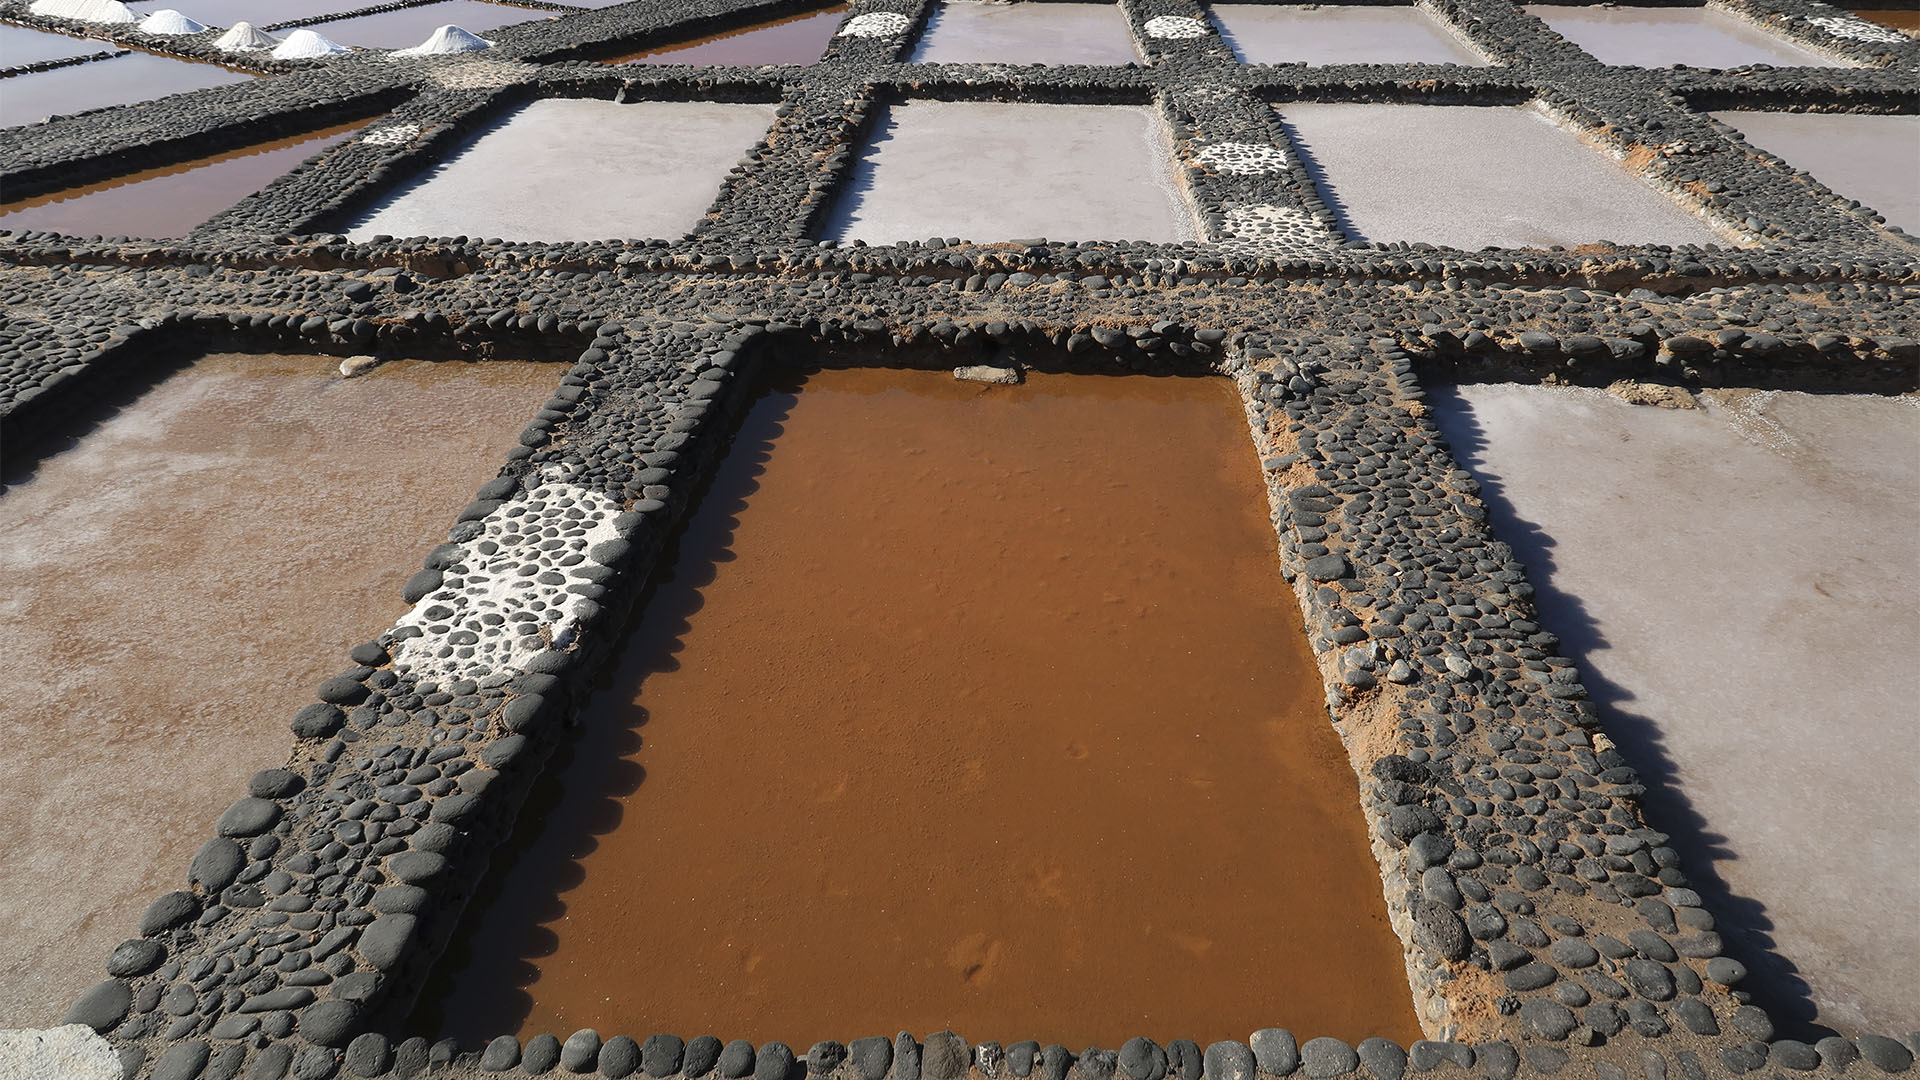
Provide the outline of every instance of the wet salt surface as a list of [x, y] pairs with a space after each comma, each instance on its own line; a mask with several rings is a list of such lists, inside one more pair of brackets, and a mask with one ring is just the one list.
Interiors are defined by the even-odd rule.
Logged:
[[1920, 232], [1920, 115], [1823, 114], [1728, 111], [1714, 113], [1715, 118], [1740, 130], [1749, 143], [1785, 159], [1791, 167], [1805, 170], [1838, 194], [1860, 201], [1880, 213], [1890, 223], [1911, 232]]
[[1133, 1035], [1227, 1039], [1283, 1021], [1304, 1033], [1418, 1039], [1398, 941], [1389, 928], [1348, 759], [1326, 716], [1295, 599], [1279, 575], [1259, 475], [1233, 386], [1225, 380], [1042, 375], [1014, 388], [957, 382], [946, 374], [865, 369], [786, 377], [754, 407], [599, 693], [539, 788], [422, 1001], [414, 1026], [477, 1046], [502, 1032], [705, 1033], [799, 1046], [867, 1032], [958, 1030], [970, 1039], [1117, 1046]]
[[1221, 34], [1243, 64], [1430, 63], [1486, 66], [1487, 61], [1436, 18], [1421, 9], [1365, 6], [1322, 6], [1313, 8], [1259, 4], [1214, 4], [1209, 8]]
[[[108, 41], [77, 37], [0, 23], [0, 69], [110, 52], [119, 48]], [[0, 90], [11, 90], [12, 83], [0, 83]]]
[[808, 14], [798, 15], [716, 35], [611, 59], [609, 63], [675, 64], [731, 66], [751, 66], [789, 64], [812, 64], [819, 60], [844, 18], [848, 7], [843, 4]]
[[1110, 3], [989, 4], [975, 0], [943, 0], [932, 12], [909, 61], [931, 63], [1072, 64], [1113, 65], [1139, 61], [1132, 34], [1118, 5]]
[[1535, 4], [1523, 9], [1603, 63], [1653, 68], [1682, 64], [1703, 68], [1729, 68], [1757, 64], [1793, 67], [1836, 67], [1848, 65], [1792, 43], [1736, 16], [1709, 7], [1557, 6]]
[[215, 64], [187, 61], [136, 50], [121, 55], [50, 70], [8, 77], [0, 81], [0, 128], [37, 122], [51, 115], [69, 115], [99, 108], [137, 103], [191, 90], [248, 81], [256, 76]]
[[[1419, 241], [1473, 250], [1486, 246], [1543, 247], [1609, 240], [1620, 243], [1726, 243], [1705, 221], [1589, 147], [1533, 107], [1434, 106], [1296, 102], [1282, 106], [1282, 119], [1321, 191], [1352, 237], [1376, 242]], [[1476, 168], [1460, 168], [1459, 147], [1476, 146]]]
[[455, 25], [484, 37], [489, 30], [531, 20], [558, 17], [556, 12], [491, 3], [480, 0], [442, 0], [438, 3], [315, 24], [308, 28], [339, 44], [382, 49], [409, 48], [420, 44], [442, 25]]
[[1163, 122], [1153, 109], [1135, 106], [919, 101], [887, 105], [829, 216], [822, 234], [843, 243], [858, 239], [881, 244], [946, 235], [984, 242], [1043, 236], [1057, 240], [1124, 239], [1174, 243], [1198, 238], [1192, 212], [1173, 175], [1174, 154]]
[[[1920, 904], [1912, 885], [1920, 860], [1920, 752], [1911, 735], [1920, 689], [1920, 410], [1911, 399], [1781, 393], [1729, 397], [1696, 412], [1632, 406], [1596, 390], [1478, 385], [1435, 390], [1438, 420], [1460, 458], [1484, 482], [1497, 533], [1515, 546], [1538, 589], [1544, 625], [1562, 637], [1605, 715], [1606, 730], [1647, 781], [1650, 821], [1672, 837], [1733, 955], [1754, 971], [1741, 988], [1756, 991], [1785, 1036], [1809, 1038], [1808, 1019], [1849, 1034], [1906, 1030], [1920, 1011]], [[1786, 966], [1764, 954], [1770, 938]]]
[[287, 722], [321, 680], [349, 667], [345, 650], [383, 631], [406, 607], [399, 588], [480, 484], [493, 476], [520, 428], [559, 381], [560, 368], [535, 364], [393, 363], [355, 380], [339, 380], [334, 357], [214, 355], [176, 372], [28, 473], [15, 461], [0, 505], [0, 640], [7, 642], [9, 678], [0, 700], [0, 822], [0, 926], [0, 1028], [56, 1022], [79, 993], [100, 979], [100, 966], [155, 896], [184, 885], [187, 861], [253, 771], [282, 764], [291, 744]]
[[621, 238], [680, 238], [701, 221], [729, 170], [763, 137], [775, 118], [775, 105], [698, 102], [616, 102], [545, 98], [522, 107], [476, 135], [427, 174], [397, 188], [345, 230], [356, 242], [383, 233], [397, 236], [473, 234], [512, 240], [564, 241]]
[[0, 228], [16, 230], [51, 230], [79, 236], [97, 235], [161, 238], [180, 237], [329, 147], [340, 143], [368, 125], [361, 121], [189, 162], [147, 170], [108, 181], [0, 205]]

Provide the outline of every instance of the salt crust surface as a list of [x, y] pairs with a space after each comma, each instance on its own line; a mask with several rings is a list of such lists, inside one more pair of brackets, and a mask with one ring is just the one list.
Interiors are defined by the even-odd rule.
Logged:
[[404, 144], [418, 135], [421, 130], [420, 124], [404, 123], [374, 129], [361, 137], [360, 142], [370, 145], [380, 146]]
[[1207, 147], [1197, 154], [1198, 163], [1220, 172], [1244, 175], [1256, 175], [1284, 171], [1292, 163], [1286, 149], [1272, 145], [1243, 142], [1220, 142]]
[[1209, 32], [1208, 27], [1198, 19], [1182, 16], [1162, 15], [1147, 20], [1143, 28], [1149, 37], [1161, 39], [1195, 39], [1206, 37]]
[[0, 1080], [119, 1080], [123, 1072], [120, 1060], [110, 1043], [84, 1024], [71, 1024], [56, 1028], [0, 1030]]
[[240, 21], [214, 41], [214, 45], [218, 48], [229, 51], [253, 51], [272, 48], [279, 44], [279, 40], [257, 29], [250, 22]]
[[198, 34], [205, 31], [208, 27], [173, 9], [162, 9], [149, 15], [138, 25], [142, 31], [156, 35], [173, 36]]
[[128, 6], [116, 0], [35, 0], [29, 9], [33, 14], [101, 24], [125, 24], [137, 22], [137, 18]]
[[334, 42], [312, 30], [298, 29], [290, 33], [271, 54], [274, 59], [290, 59], [313, 58], [344, 54], [350, 51], [347, 47]]
[[876, 38], [890, 36], [904, 32], [912, 24], [907, 16], [893, 12], [870, 12], [853, 17], [839, 32], [838, 36]]
[[1807, 21], [1835, 36], [1879, 44], [1902, 44], [1908, 39], [1898, 32], [1853, 16], [1810, 16]]
[[588, 569], [602, 566], [588, 555], [593, 546], [619, 536], [612, 521], [621, 509], [609, 496], [558, 481], [544, 485], [496, 509], [483, 520], [481, 534], [465, 542], [446, 570], [442, 585], [423, 598], [397, 622], [393, 654], [395, 665], [418, 679], [482, 678], [496, 673], [522, 671], [528, 658], [552, 645], [563, 646], [573, 638], [583, 600], [566, 591], [569, 585], [588, 583]]

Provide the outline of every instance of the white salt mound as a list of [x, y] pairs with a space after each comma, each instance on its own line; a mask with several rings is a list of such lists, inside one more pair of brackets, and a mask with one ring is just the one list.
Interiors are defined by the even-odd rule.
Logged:
[[119, 1080], [123, 1071], [118, 1055], [111, 1045], [86, 1025], [73, 1024], [51, 1029], [24, 1029], [0, 1031], [0, 1078], [7, 1080], [41, 1080], [46, 1077], [64, 1080]]
[[166, 9], [154, 12], [141, 21], [139, 29], [150, 34], [172, 36], [197, 34], [207, 30], [206, 26], [185, 16], [177, 10]]
[[334, 42], [311, 30], [305, 29], [295, 29], [270, 54], [275, 59], [292, 59], [313, 58], [344, 54], [350, 51], [347, 47]]
[[394, 51], [393, 56], [417, 56], [451, 54], [478, 51], [489, 48], [493, 44], [456, 25], [442, 25], [422, 45]]
[[279, 44], [279, 40], [257, 29], [249, 22], [240, 21], [213, 42], [215, 47], [228, 51], [254, 51], [272, 48]]
[[127, 5], [116, 0], [34, 0], [29, 9], [34, 14], [86, 22], [106, 24], [125, 24], [137, 22], [137, 18]]

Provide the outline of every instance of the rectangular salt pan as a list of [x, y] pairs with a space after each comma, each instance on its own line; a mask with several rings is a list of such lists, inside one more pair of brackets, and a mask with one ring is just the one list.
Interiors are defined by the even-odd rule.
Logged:
[[1530, 567], [1546, 628], [1560, 634], [1601, 706], [1609, 734], [1649, 780], [1649, 821], [1672, 834], [1687, 873], [1722, 920], [1716, 930], [1737, 946], [1757, 936], [1791, 966], [1744, 947], [1734, 953], [1754, 969], [1741, 986], [1777, 1003], [1803, 997], [1804, 1019], [1851, 1034], [1905, 1030], [1920, 1006], [1920, 901], [1911, 872], [1920, 865], [1920, 749], [1912, 737], [1913, 702], [1920, 699], [1920, 619], [1912, 582], [1920, 560], [1920, 409], [1909, 399], [1787, 393], [1711, 392], [1700, 411], [1629, 405], [1595, 389], [1465, 385], [1433, 393], [1437, 418], [1461, 459], [1483, 482], [1495, 529]]
[[[107, 53], [119, 48], [108, 41], [77, 37], [7, 24], [0, 24], [0, 70], [64, 59]], [[0, 95], [12, 84], [0, 82]]]
[[910, 59], [914, 62], [937, 63], [1116, 65], [1138, 60], [1127, 20], [1116, 4], [1072, 3], [1037, 3], [999, 4], [965, 0], [945, 0], [934, 8]]
[[532, 20], [554, 18], [554, 12], [485, 2], [481, 0], [442, 0], [440, 2], [312, 25], [308, 28], [339, 44], [382, 49], [410, 48], [422, 44], [442, 25], [455, 25], [484, 38], [487, 31]]
[[1709, 7], [1664, 8], [1624, 6], [1563, 6], [1533, 5], [1523, 9], [1605, 64], [1654, 68], [1681, 64], [1702, 68], [1731, 68], [1757, 64], [1779, 66], [1834, 67], [1847, 65], [1775, 35], [1737, 16]]
[[44, 71], [0, 79], [0, 127], [12, 127], [42, 120], [51, 115], [69, 115], [117, 105], [129, 105], [192, 90], [244, 82], [256, 78], [252, 74], [209, 63], [191, 62], [134, 50], [125, 54]]
[[385, 197], [346, 230], [356, 242], [378, 234], [446, 236], [464, 234], [516, 240], [557, 242], [602, 239], [683, 237], [702, 219], [729, 170], [762, 138], [774, 119], [774, 105], [685, 102], [616, 103], [596, 100], [544, 99], [524, 106], [472, 138], [422, 176]]
[[1749, 143], [1782, 158], [1792, 167], [1804, 170], [1836, 193], [1857, 200], [1880, 213], [1889, 223], [1912, 233], [1920, 233], [1920, 115], [1888, 115], [1752, 112], [1720, 112], [1712, 115], [1739, 130]]
[[983, 242], [1042, 236], [1059, 240], [1125, 239], [1173, 243], [1198, 238], [1193, 216], [1175, 178], [1170, 141], [1160, 117], [1150, 107], [911, 101], [886, 108], [828, 220], [823, 235], [844, 242], [888, 243], [948, 236]]
[[1485, 66], [1488, 61], [1427, 11], [1410, 7], [1354, 6], [1339, 5], [1308, 7], [1255, 4], [1215, 4], [1210, 10], [1222, 36], [1244, 64], [1428, 63]]
[[1534, 107], [1431, 106], [1301, 102], [1282, 105], [1282, 118], [1321, 190], [1357, 240], [1424, 242], [1471, 250], [1487, 246], [1543, 247], [1609, 240], [1621, 243], [1700, 244], [1725, 242], [1704, 221], [1591, 148]]
[[620, 63], [750, 66], [817, 63], [848, 11], [843, 4], [828, 9], [737, 29], [692, 41], [660, 47], [610, 61]]

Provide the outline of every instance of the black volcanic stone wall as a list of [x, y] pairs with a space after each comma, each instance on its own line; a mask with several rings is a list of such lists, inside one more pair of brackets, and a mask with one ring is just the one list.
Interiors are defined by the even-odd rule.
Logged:
[[[1920, 386], [1920, 246], [1861, 207], [1750, 147], [1703, 112], [1732, 106], [1913, 113], [1920, 43], [1838, 38], [1812, 21], [1836, 10], [1795, 0], [1725, 6], [1863, 68], [1721, 70], [1606, 68], [1507, 2], [1459, 0], [1429, 7], [1500, 65], [1239, 66], [1217, 36], [1148, 37], [1149, 19], [1206, 17], [1186, 0], [1123, 2], [1148, 62], [1115, 67], [904, 64], [930, 5], [920, 0], [859, 0], [848, 18], [896, 15], [897, 33], [837, 37], [820, 65], [758, 68], [604, 67], [594, 59], [805, 9], [799, 2], [642, 1], [505, 30], [484, 54], [399, 61], [376, 55], [258, 66], [264, 80], [0, 131], [0, 185], [21, 196], [377, 115], [370, 128], [174, 242], [0, 233], [0, 441], [21, 456], [102, 390], [183, 353], [226, 348], [520, 360], [564, 350], [576, 362], [488, 482], [401, 589], [416, 615], [355, 649], [294, 717], [295, 754], [260, 771], [71, 1013], [120, 1047], [130, 1073], [170, 1080], [495, 1073], [935, 1080], [1290, 1076], [1686, 1077], [1906, 1071], [1912, 1033], [1802, 1043], [1778, 1037], [1656, 822], [1640, 811], [1641, 783], [1534, 607], [1527, 578], [1428, 415], [1417, 376], [1911, 392]], [[826, 353], [855, 362], [950, 366], [985, 361], [1110, 371], [1208, 370], [1236, 380], [1265, 472], [1281, 565], [1301, 600], [1337, 729], [1367, 753], [1363, 806], [1429, 1042], [1345, 1044], [1273, 1028], [1209, 1046], [1135, 1039], [1116, 1049], [968, 1043], [954, 1033], [759, 1047], [688, 1033], [503, 1035], [481, 1050], [393, 1037], [546, 756], [557, 745], [702, 478], [722, 453], [758, 370]], [[1481, 251], [1347, 241], [1284, 137], [1285, 104], [1299, 100], [1509, 104], [1537, 98], [1725, 230], [1726, 245]], [[1174, 245], [944, 237], [887, 246], [823, 246], [811, 237], [880, 105], [910, 98], [1154, 104], [1166, 120], [1207, 241]], [[686, 240], [543, 244], [422, 236], [352, 244], [331, 228], [519, 103], [545, 96], [779, 102], [779, 117]], [[512, 666], [428, 677], [408, 650], [441, 649], [449, 667], [494, 654], [460, 607], [498, 575], [525, 565], [573, 612]], [[113, 31], [114, 42], [204, 57], [205, 43]], [[578, 558], [563, 567], [525, 541], [550, 526]], [[5, 0], [4, 18], [53, 26]]]

